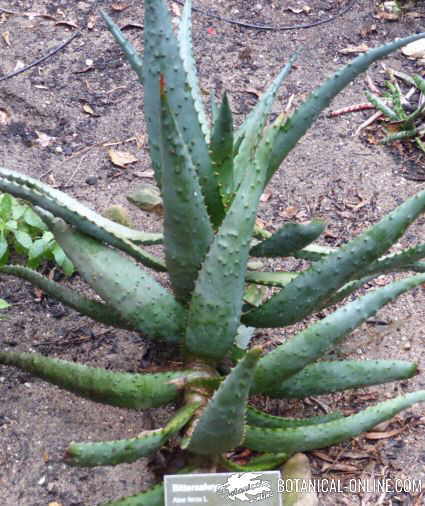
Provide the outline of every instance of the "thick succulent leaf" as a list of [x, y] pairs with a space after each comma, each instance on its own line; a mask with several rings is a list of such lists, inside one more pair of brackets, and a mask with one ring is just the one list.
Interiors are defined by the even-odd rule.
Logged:
[[64, 461], [69, 465], [83, 467], [91, 467], [113, 465], [124, 463], [130, 463], [140, 458], [149, 456], [159, 450], [163, 445], [167, 439], [164, 429], [148, 431], [143, 432], [135, 438], [102, 442], [86, 443], [71, 443], [66, 452]]
[[47, 294], [79, 312], [99, 322], [121, 328], [131, 329], [132, 327], [126, 322], [122, 318], [119, 314], [109, 306], [105, 304], [88, 298], [65, 286], [53, 281], [33, 270], [23, 266], [17, 265], [0, 266], [0, 273], [15, 276], [24, 279], [42, 290]]
[[176, 120], [185, 143], [189, 146], [193, 164], [198, 174], [209, 214], [214, 225], [218, 226], [223, 219], [224, 211], [220, 196], [217, 179], [213, 171], [206, 141], [202, 131], [191, 88], [180, 54], [177, 38], [173, 31], [168, 11], [164, 0], [145, 0], [144, 44], [144, 105], [150, 144], [150, 151], [158, 185], [161, 185], [160, 129], [160, 75], [167, 87], [169, 101], [171, 109], [174, 113], [178, 113]]
[[20, 198], [24, 199], [62, 219], [71, 224], [83, 232], [120, 249], [124, 251], [145, 265], [154, 269], [162, 271], [166, 270], [165, 265], [162, 260], [147, 252], [135, 244], [136, 242], [150, 244], [162, 242], [162, 234], [152, 234], [135, 231], [101, 216], [60, 191], [52, 188], [34, 179], [0, 167], [0, 189]]
[[340, 289], [326, 300], [322, 304], [319, 308], [321, 310], [324, 308], [338, 303], [358, 289], [374, 279], [378, 275], [372, 275], [370, 276], [366, 276], [357, 280], [351, 281], [347, 283]]
[[221, 466], [231, 471], [238, 472], [252, 472], [261, 471], [272, 470], [279, 466], [287, 460], [288, 456], [284, 453], [279, 453], [275, 454], [269, 453], [270, 454], [265, 454], [251, 458], [247, 464], [241, 465], [223, 457], [221, 457], [220, 462]]
[[178, 36], [180, 54], [184, 68], [186, 72], [188, 82], [191, 89], [195, 108], [197, 112], [201, 128], [205, 138], [208, 142], [210, 134], [209, 129], [209, 124], [202, 97], [202, 94], [198, 80], [195, 60], [193, 54], [191, 27], [192, 0], [185, 0], [182, 16], [179, 27]]
[[123, 463], [131, 463], [140, 458], [148, 456], [160, 449], [171, 436], [179, 431], [182, 427], [188, 423], [199, 405], [194, 403], [181, 408], [166, 426], [162, 429], [147, 431], [143, 432], [134, 438], [103, 442], [77, 443], [71, 443], [66, 452], [65, 457], [65, 461], [68, 465], [83, 467], [89, 467], [115, 465]]
[[159, 338], [172, 342], [179, 341], [183, 332], [185, 312], [173, 296], [152, 277], [141, 269], [131, 260], [112, 249], [85, 235], [75, 231], [63, 223], [57, 222], [52, 229], [56, 239], [71, 259], [86, 282], [134, 328], [152, 338]]
[[283, 271], [279, 272], [272, 272], [250, 271], [246, 272], [245, 280], [248, 282], [255, 283], [261, 285], [275, 287], [284, 287], [290, 283], [294, 279], [300, 274], [296, 272], [287, 272]]
[[[243, 126], [243, 133], [238, 150], [233, 162], [234, 188], [237, 189], [243, 180], [247, 171], [251, 170], [254, 153], [260, 141], [267, 118], [279, 88], [285, 78], [289, 73], [296, 57], [292, 57], [287, 65], [281, 71], [262, 96], [253, 110], [248, 116]], [[235, 138], [235, 147], [238, 140]], [[265, 169], [268, 167], [260, 167]]]
[[[164, 488], [163, 484], [159, 484], [152, 487], [146, 491], [135, 495], [123, 498], [122, 499], [104, 504], [101, 506], [164, 506]], [[192, 466], [190, 467], [186, 467], [179, 469], [178, 474], [189, 474], [197, 470]]]
[[407, 228], [425, 209], [425, 190], [406, 201], [386, 216], [378, 223], [362, 234], [319, 261], [315, 262], [308, 270], [303, 272], [288, 285], [258, 308], [251, 311], [244, 316], [242, 322], [250, 326], [265, 327], [275, 327], [293, 324], [308, 315], [316, 309], [337, 290], [357, 274], [363, 275], [364, 270], [382, 255], [397, 241]]
[[376, 109], [380, 111], [386, 116], [392, 120], [397, 122], [402, 119], [395, 111], [388, 106], [386, 102], [379, 97], [373, 94], [366, 91], [366, 95], [370, 103], [375, 106]]
[[335, 412], [324, 415], [319, 415], [311, 417], [300, 419], [289, 418], [271, 415], [254, 408], [248, 405], [246, 417], [246, 421], [248, 425], [259, 427], [274, 428], [278, 428], [282, 429], [298, 427], [306, 425], [316, 425], [338, 419], [343, 417], [342, 412]]
[[164, 239], [166, 263], [174, 292], [179, 300], [186, 301], [191, 295], [199, 270], [214, 236], [213, 230], [208, 215], [196, 172], [189, 153], [189, 147], [185, 143], [178, 128], [173, 114], [170, 109], [166, 95], [168, 92], [164, 90], [161, 100], [161, 128], [160, 147], [162, 166], [162, 193], [165, 213], [164, 222]]
[[425, 274], [418, 274], [377, 289], [354, 301], [340, 308], [323, 319], [313, 324], [284, 343], [262, 358], [257, 366], [253, 392], [271, 392], [283, 381], [300, 371], [307, 365], [317, 359], [368, 318], [374, 315], [379, 309], [405, 292], [425, 282]]
[[213, 169], [217, 174], [221, 196], [223, 200], [225, 207], [229, 205], [233, 196], [234, 189], [233, 172], [233, 119], [226, 92], [224, 93], [222, 102], [214, 122], [210, 144], [209, 146]]
[[[264, 186], [265, 164], [258, 162], [259, 158], [263, 159], [269, 147], [267, 142], [260, 143], [261, 150], [254, 154], [255, 149], [260, 141], [255, 121], [264, 124], [275, 93], [280, 83], [290, 70], [292, 60], [282, 71], [269, 89], [248, 126], [241, 144], [238, 156], [241, 163], [250, 153], [251, 157], [243, 173], [243, 179], [223, 222], [215, 237], [198, 277], [189, 310], [189, 315], [186, 333], [186, 347], [193, 353], [215, 359], [221, 359], [232, 345], [240, 320], [244, 283], [250, 240], [254, 225], [257, 205]], [[210, 336], [216, 337], [213, 341]]]
[[158, 407], [174, 400], [178, 397], [179, 390], [171, 381], [185, 376], [192, 371], [178, 371], [149, 374], [141, 374], [109, 371], [105, 369], [87, 366], [59, 359], [54, 359], [35, 353], [0, 351], [0, 364], [13, 366], [32, 374], [62, 388], [82, 397], [98, 402], [126, 408], [139, 409], [145, 408]]
[[289, 62], [270, 85], [260, 98], [256, 105], [245, 119], [241, 126], [235, 131], [234, 140], [235, 151], [238, 151], [244, 138], [248, 135], [248, 131], [252, 129], [255, 125], [259, 125], [258, 120], [263, 117], [265, 110], [267, 115], [275, 98], [277, 92], [283, 80], [290, 71], [292, 65], [296, 59], [297, 55], [294, 55]]
[[405, 250], [400, 253], [389, 255], [378, 260], [369, 265], [363, 274], [381, 274], [381, 273], [398, 271], [403, 269], [407, 266], [412, 264], [425, 257], [425, 244], [420, 244]]
[[245, 280], [245, 275], [251, 236], [255, 220], [256, 208], [263, 189], [264, 173], [253, 160], [251, 167], [238, 191], [220, 228], [215, 237], [197, 278], [189, 309], [185, 343], [188, 350], [195, 354], [216, 359], [222, 358], [233, 344], [240, 323], [240, 319]]
[[137, 52], [133, 46], [124, 35], [117, 25], [113, 21], [105, 12], [101, 10], [100, 13], [108, 28], [123, 51], [132, 68], [136, 73], [141, 84], [143, 84], [143, 64], [142, 59]]
[[322, 110], [326, 108], [334, 97], [361, 73], [365, 71], [373, 62], [384, 57], [399, 48], [409, 43], [419, 39], [425, 37], [425, 32], [395, 41], [367, 52], [359, 56], [341, 70], [337, 71], [334, 75], [312, 93], [305, 103], [301, 105], [293, 115], [281, 128], [279, 135], [276, 136], [271, 157], [269, 163], [268, 178], [271, 178], [274, 173], [279, 167], [283, 160], [309, 128], [316, 119]]
[[371, 429], [376, 425], [391, 418], [398, 413], [416, 403], [425, 401], [425, 391], [422, 390], [379, 403], [356, 414], [322, 424], [285, 429], [275, 429], [247, 426], [244, 445], [256, 451], [287, 453], [289, 456], [301, 451], [307, 451], [334, 445], [357, 436], [362, 433]]
[[337, 249], [317, 244], [311, 244], [301, 250], [294, 252], [292, 256], [312, 262], [316, 261], [321, 260], [329, 254], [334, 252]]
[[379, 384], [399, 380], [408, 379], [416, 374], [416, 364], [410, 362], [397, 360], [365, 360], [361, 361], [351, 360], [343, 361], [321, 362], [309, 365], [288, 379], [275, 386], [272, 393], [268, 392], [272, 397], [285, 398], [295, 398], [302, 399], [309, 396], [325, 395], [333, 392]]
[[190, 451], [199, 454], [220, 454], [237, 446], [242, 442], [244, 435], [244, 421], [248, 397], [254, 375], [255, 368], [262, 350], [253, 347], [239, 362], [231, 371], [210, 400], [196, 424], [187, 446]]
[[150, 338], [159, 338], [172, 342], [177, 342], [181, 339], [184, 327], [185, 311], [172, 295], [153, 278], [130, 259], [90, 237], [76, 231], [58, 219], [54, 219], [48, 224], [56, 239], [87, 283], [132, 326], [139, 331], [144, 333]]
[[218, 104], [216, 100], [216, 94], [217, 90], [215, 87], [214, 89], [210, 91], [210, 103], [211, 121], [213, 128], [218, 118], [219, 113], [219, 109]]
[[164, 506], [164, 488], [163, 484], [158, 484], [146, 491], [135, 495], [126, 497], [112, 502], [105, 503], [100, 506]]
[[[30, 177], [14, 171], [0, 167], [0, 189], [2, 189], [1, 185], [10, 182], [14, 186], [22, 187], [22, 198], [31, 201], [29, 197], [31, 192], [25, 192], [25, 190], [33, 190], [34, 194], [33, 203], [44, 207], [35, 200], [49, 200], [52, 207], [58, 209], [58, 213], [52, 213], [78, 227], [78, 218], [83, 221], [85, 219], [101, 228], [105, 229], [107, 233], [126, 239], [135, 243], [147, 245], [160, 244], [162, 241], [162, 234], [158, 233], [145, 232], [137, 230], [124, 226], [106, 218], [89, 208], [67, 194], [61, 191]], [[61, 211], [65, 216], [59, 216]], [[74, 218], [68, 219], [69, 216], [74, 216]], [[107, 241], [106, 237], [103, 240]]]
[[425, 272], [425, 262], [415, 262], [415, 263], [404, 266], [399, 270], [406, 271], [411, 271], [421, 273]]
[[303, 248], [319, 237], [324, 230], [326, 225], [320, 221], [313, 221], [308, 224], [287, 223], [271, 237], [251, 248], [250, 255], [257, 257], [278, 257], [290, 256], [295, 252]]

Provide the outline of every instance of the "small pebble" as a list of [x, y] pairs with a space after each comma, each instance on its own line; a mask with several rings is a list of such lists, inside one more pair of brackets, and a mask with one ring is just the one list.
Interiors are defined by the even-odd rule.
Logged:
[[94, 176], [90, 176], [85, 179], [87, 180], [85, 180], [88, 185], [96, 185], [98, 181], [98, 178]]
[[55, 490], [56, 486], [54, 482], [50, 482], [49, 484], [48, 482], [46, 489], [47, 487], [48, 492], [51, 492]]

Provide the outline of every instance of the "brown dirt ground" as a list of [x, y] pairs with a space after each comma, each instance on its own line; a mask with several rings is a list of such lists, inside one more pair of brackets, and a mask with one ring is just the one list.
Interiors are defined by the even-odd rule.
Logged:
[[[0, 71], [4, 75], [14, 70], [19, 62], [30, 63], [69, 37], [73, 27], [56, 21], [78, 24], [83, 34], [54, 57], [23, 74], [0, 83], [0, 109], [9, 114], [9, 123], [0, 125], [0, 164], [56, 185], [100, 211], [117, 202], [127, 206], [125, 196], [136, 183], [151, 182], [146, 142], [139, 146], [128, 138], [146, 135], [142, 111], [143, 91], [101, 20], [92, 1], [9, 0], [0, 7], [21, 12], [49, 13], [50, 18], [0, 14]], [[114, 468], [78, 469], [66, 467], [60, 459], [68, 442], [122, 438], [163, 424], [170, 412], [165, 409], [137, 413], [94, 404], [63, 392], [24, 373], [0, 367], [0, 504], [6, 506], [47, 506], [51, 501], [66, 506], [88, 506], [137, 492], [154, 480], [145, 460]], [[352, 135], [356, 128], [367, 116], [366, 112], [330, 118], [323, 114], [273, 179], [259, 215], [270, 231], [288, 217], [301, 221], [322, 215], [329, 223], [325, 244], [336, 245], [355, 235], [424, 185], [403, 176], [420, 173], [423, 162], [413, 154], [400, 154]], [[296, 102], [333, 71], [351, 59], [339, 50], [364, 43], [372, 47], [422, 29], [425, 9], [418, 3], [416, 9], [423, 17], [408, 17], [392, 23], [373, 18], [374, 1], [357, 0], [346, 14], [327, 24], [307, 29], [268, 32], [246, 29], [194, 14], [194, 41], [203, 89], [228, 92], [238, 122], [256, 102], [256, 91], [261, 91], [295, 50], [302, 50], [296, 66], [286, 82], [274, 112], [282, 110], [293, 93]], [[148, 364], [160, 365], [172, 359], [168, 350], [151, 346], [138, 336], [95, 324], [45, 297], [40, 300], [29, 284], [3, 277], [0, 292], [13, 306], [1, 324], [3, 345], [18, 350], [38, 350], [53, 356], [126, 371], [142, 370]], [[364, 438], [309, 456], [316, 476], [347, 480], [354, 477], [380, 477], [421, 480], [425, 491], [423, 408], [419, 406], [399, 415], [386, 430], [403, 429], [398, 435], [376, 440]], [[416, 289], [379, 313], [378, 319], [391, 325], [363, 325], [338, 352], [352, 356], [413, 359], [422, 370], [425, 357], [423, 346], [424, 289]], [[291, 0], [289, 7], [310, 6], [310, 14], [297, 14], [285, 9], [285, 2], [218, 1], [213, 5], [216, 13], [250, 22], [289, 25], [308, 22], [334, 14], [345, 2], [321, 0]], [[420, 373], [412, 381], [321, 398], [322, 404], [350, 412], [376, 400], [424, 387], [425, 377]], [[395, 494], [322, 494], [321, 505], [425, 504], [420, 494], [406, 492]], [[136, 46], [141, 49], [143, 2], [103, 0], [102, 5], [109, 13], [113, 4], [129, 6], [113, 16]], [[115, 148], [131, 152], [140, 160], [123, 171], [112, 166], [103, 143], [109, 141], [123, 142]], [[286, 403], [273, 401], [267, 405], [273, 413], [296, 415], [319, 409], [315, 401]], [[334, 108], [364, 101], [365, 79], [359, 78], [333, 102]], [[394, 68], [423, 73], [424, 68], [396, 53], [385, 61]], [[424, 240], [424, 219], [411, 228], [402, 242], [403, 246]], [[148, 230], [159, 230], [158, 218], [134, 213], [137, 224]], [[374, 65], [369, 73], [376, 82], [384, 80], [381, 65]], [[45, 148], [36, 142], [40, 131], [54, 138]], [[208, 9], [210, 1], [198, 0], [195, 4]], [[95, 114], [83, 111], [87, 103]], [[278, 336], [264, 333], [262, 339]], [[70, 282], [79, 286], [78, 276]]]

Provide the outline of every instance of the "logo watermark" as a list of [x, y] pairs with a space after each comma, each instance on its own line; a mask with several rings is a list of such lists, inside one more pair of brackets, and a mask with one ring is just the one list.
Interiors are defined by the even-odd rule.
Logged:
[[248, 502], [246, 503], [261, 502], [273, 497], [273, 493], [271, 482], [268, 480], [261, 479], [264, 473], [247, 472], [245, 473], [236, 473], [229, 475], [225, 483], [217, 487], [216, 492], [224, 498], [234, 502]]
[[418, 479], [394, 479], [387, 478], [383, 479], [352, 479], [348, 480], [328, 479], [312, 479], [308, 480], [298, 479], [279, 479], [278, 484], [278, 493], [292, 492], [303, 493], [309, 492], [324, 493], [381, 493], [389, 493], [387, 494], [402, 493], [417, 494], [425, 490], [425, 481]]

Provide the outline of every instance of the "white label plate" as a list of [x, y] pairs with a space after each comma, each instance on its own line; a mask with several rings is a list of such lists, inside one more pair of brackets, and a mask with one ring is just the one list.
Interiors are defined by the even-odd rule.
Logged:
[[228, 505], [241, 506], [251, 504], [262, 506], [281, 506], [281, 495], [278, 491], [278, 484], [281, 476], [279, 471], [266, 471], [262, 472], [226, 473], [164, 475], [164, 484], [165, 506], [189, 505], [193, 506], [200, 505], [219, 506]]

